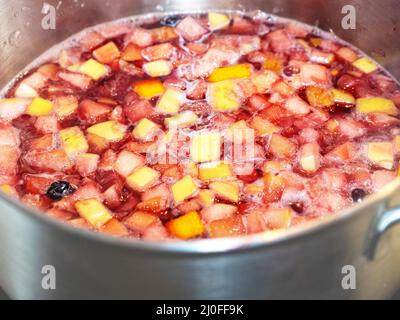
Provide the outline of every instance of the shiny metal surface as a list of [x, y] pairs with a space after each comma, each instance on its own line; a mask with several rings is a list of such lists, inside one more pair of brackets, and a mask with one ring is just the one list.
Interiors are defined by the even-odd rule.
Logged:
[[[395, 211], [398, 204], [397, 185], [393, 185], [384, 192], [369, 199], [362, 204], [324, 222], [295, 228], [284, 233], [257, 235], [245, 238], [197, 241], [189, 243], [154, 244], [111, 238], [74, 229], [33, 212], [5, 198], [0, 201], [0, 285], [11, 298], [175, 298], [179, 299], [202, 298], [382, 298], [391, 296], [400, 286], [400, 231], [399, 227], [385, 228], [397, 223]], [[231, 0], [213, 1], [129, 1], [96, 1], [63, 1], [57, 10], [57, 29], [46, 31], [40, 28], [42, 1], [0, 1], [0, 62], [0, 86], [4, 85], [23, 67], [48, 48], [85, 27], [126, 16], [157, 11], [184, 11], [212, 9], [258, 9], [313, 24], [317, 22], [325, 30], [331, 29], [342, 38], [351, 42], [376, 58], [393, 74], [400, 79], [400, 66], [398, 38], [400, 5], [397, 0], [375, 1], [325, 1], [309, 0], [239, 1]], [[357, 10], [357, 29], [348, 31], [341, 28], [342, 5], [353, 4]], [[44, 290], [41, 285], [43, 276], [41, 272], [44, 265], [53, 265], [56, 270], [56, 290]], [[342, 268], [348, 264], [356, 268], [356, 290], [343, 290], [342, 285]], [[56, 6], [59, 1], [46, 1]]]

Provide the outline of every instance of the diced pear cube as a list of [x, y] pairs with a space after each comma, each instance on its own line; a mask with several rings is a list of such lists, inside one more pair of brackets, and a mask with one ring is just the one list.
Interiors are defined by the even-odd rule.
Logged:
[[156, 107], [156, 111], [162, 114], [175, 114], [178, 112], [181, 105], [185, 99], [185, 94], [183, 91], [172, 88], [167, 88], [165, 92], [162, 96], [157, 103]]
[[210, 12], [209, 14], [208, 12], [208, 22], [210, 30], [216, 30], [221, 29], [229, 25], [230, 21], [230, 19], [227, 15], [219, 13], [214, 12]]
[[75, 202], [75, 207], [80, 216], [87, 220], [90, 224], [96, 228], [99, 228], [106, 224], [108, 221], [112, 219], [112, 216], [107, 208], [99, 201], [95, 199], [87, 199], [83, 200]]
[[165, 92], [165, 88], [159, 79], [147, 79], [145, 80], [138, 81], [133, 84], [133, 90], [141, 97], [146, 99], [150, 99], [159, 96]]
[[31, 104], [27, 107], [26, 113], [32, 116], [42, 116], [47, 115], [52, 112], [53, 106], [53, 102], [47, 100], [40, 97], [37, 97], [32, 100]]
[[87, 129], [87, 132], [102, 138], [110, 142], [120, 141], [124, 137], [126, 129], [126, 127], [118, 122], [116, 121], [111, 120], [105, 122], [99, 123], [92, 126]]
[[216, 193], [216, 195], [226, 200], [234, 202], [238, 202], [239, 200], [239, 184], [236, 182], [214, 182], [210, 183], [209, 188]]
[[394, 148], [392, 142], [369, 142], [368, 145], [368, 159], [375, 164], [381, 166], [381, 167], [389, 170], [393, 168], [394, 158]]
[[318, 144], [314, 143], [308, 143], [304, 145], [303, 145], [300, 150], [300, 165], [304, 171], [310, 172], [314, 172], [319, 169], [319, 164], [320, 160], [319, 157], [320, 153], [319, 152], [319, 148]]
[[173, 196], [175, 203], [179, 203], [192, 196], [197, 192], [197, 186], [190, 175], [187, 175], [172, 185], [171, 188]]
[[78, 70], [81, 73], [89, 76], [90, 77], [95, 80], [99, 80], [99, 79], [104, 77], [109, 71], [109, 68], [93, 59], [89, 59], [81, 65], [80, 66]]
[[143, 69], [145, 73], [152, 77], [157, 77], [166, 76], [170, 74], [172, 70], [172, 65], [169, 61], [165, 60], [157, 60], [150, 62], [146, 63], [143, 65]]
[[204, 163], [199, 166], [199, 179], [203, 181], [207, 181], [216, 179], [220, 179], [232, 176], [232, 174], [231, 169], [229, 164], [222, 162], [213, 162], [211, 163]]
[[356, 109], [358, 112], [365, 113], [379, 112], [394, 116], [398, 114], [398, 110], [393, 101], [392, 100], [380, 97], [369, 97], [367, 98], [360, 98], [356, 100]]
[[174, 127], [178, 128], [189, 127], [197, 123], [198, 119], [198, 117], [194, 112], [190, 110], [187, 110], [182, 112], [175, 116], [171, 117], [165, 119], [165, 125], [169, 128]]
[[137, 211], [127, 217], [123, 220], [124, 224], [129, 228], [142, 233], [148, 228], [156, 223], [158, 219], [154, 214], [149, 213], [140, 211]]
[[179, 217], [168, 222], [166, 225], [168, 231], [175, 236], [181, 239], [188, 239], [193, 238], [199, 236], [203, 234], [205, 230], [205, 228], [202, 222], [198, 213], [194, 211], [185, 214]]
[[250, 127], [255, 130], [256, 134], [259, 136], [269, 135], [273, 133], [279, 132], [281, 128], [275, 125], [269, 121], [259, 116], [254, 116], [251, 121], [250, 123]]
[[38, 96], [38, 92], [28, 84], [22, 82], [17, 88], [15, 92], [15, 97], [22, 98], [33, 98]]
[[335, 103], [347, 105], [354, 105], [355, 103], [355, 98], [350, 94], [342, 90], [334, 89], [332, 89], [333, 99]]
[[251, 74], [250, 64], [239, 64], [238, 65], [234, 65], [225, 67], [218, 68], [214, 70], [207, 80], [210, 82], [218, 82], [231, 79], [248, 78]]
[[195, 135], [192, 139], [190, 148], [191, 158], [194, 162], [208, 162], [215, 161], [219, 160], [221, 151], [221, 135], [216, 132], [211, 132], [209, 133], [203, 133]]
[[78, 101], [76, 97], [71, 95], [72, 96], [63, 96], [55, 98], [54, 103], [54, 110], [56, 114], [58, 119], [62, 119], [72, 114], [77, 110], [78, 106]]
[[198, 198], [200, 202], [203, 207], [208, 207], [214, 204], [215, 196], [213, 192], [209, 190], [203, 189], [199, 191]]
[[146, 118], [142, 118], [136, 126], [132, 132], [133, 136], [137, 139], [143, 141], [148, 141], [152, 139], [159, 131], [160, 127], [157, 124]]
[[356, 60], [352, 63], [352, 65], [361, 71], [368, 74], [369, 73], [376, 71], [378, 68], [378, 67], [375, 62], [370, 59], [366, 57], [363, 57]]
[[215, 110], [222, 112], [228, 112], [236, 110], [240, 108], [240, 102], [234, 91], [235, 83], [231, 80], [222, 81], [210, 84], [208, 87], [208, 96], [210, 103]]
[[158, 179], [160, 175], [158, 171], [146, 166], [144, 166], [140, 168], [135, 170], [132, 174], [127, 177], [126, 181], [129, 186], [134, 190], [142, 192], [151, 187]]
[[79, 154], [87, 152], [89, 147], [86, 139], [79, 127], [71, 127], [62, 130], [59, 132], [63, 145], [64, 150], [69, 157], [75, 156]]

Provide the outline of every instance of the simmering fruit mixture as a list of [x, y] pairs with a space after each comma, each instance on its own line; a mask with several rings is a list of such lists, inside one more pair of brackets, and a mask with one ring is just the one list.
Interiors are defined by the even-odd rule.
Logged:
[[49, 216], [62, 220], [74, 226], [119, 236], [149, 240], [164, 240], [235, 236], [285, 228], [333, 214], [375, 192], [396, 178], [400, 151], [400, 127], [399, 123], [400, 91], [397, 83], [373, 61], [341, 41], [328, 37], [317, 29], [293, 22], [267, 19], [264, 15], [253, 17], [237, 14], [208, 13], [200, 15], [169, 16], [139, 25], [128, 21], [100, 26], [84, 34], [74, 45], [61, 50], [57, 58], [39, 66], [18, 79], [0, 102], [0, 184], [3, 191]]

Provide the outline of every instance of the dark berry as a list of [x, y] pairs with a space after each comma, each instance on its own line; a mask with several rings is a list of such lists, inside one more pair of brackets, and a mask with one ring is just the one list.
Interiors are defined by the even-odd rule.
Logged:
[[172, 15], [174, 16], [169, 16], [161, 20], [161, 25], [166, 26], [174, 27], [178, 24], [179, 20], [181, 20], [182, 17], [178, 15]]
[[296, 67], [291, 66], [286, 66], [283, 70], [283, 72], [286, 76], [290, 77], [294, 75], [295, 74], [299, 73], [301, 71]]
[[46, 193], [47, 197], [55, 201], [61, 200], [64, 197], [75, 192], [76, 189], [68, 182], [66, 181], [58, 181], [53, 183], [52, 183]]
[[304, 207], [302, 202], [295, 202], [290, 204], [291, 208], [296, 212], [300, 214], [303, 213]]
[[365, 191], [364, 190], [359, 188], [352, 189], [351, 196], [354, 202], [361, 202], [366, 195], [367, 195]]

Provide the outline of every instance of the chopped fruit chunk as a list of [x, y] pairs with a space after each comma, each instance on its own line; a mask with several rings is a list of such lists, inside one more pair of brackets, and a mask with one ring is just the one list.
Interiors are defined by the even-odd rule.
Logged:
[[207, 30], [195, 19], [191, 17], [187, 17], [180, 21], [179, 23], [176, 27], [175, 29], [185, 40], [192, 41], [199, 39], [201, 36], [207, 33]]
[[134, 44], [133, 43], [129, 43], [125, 49], [121, 54], [121, 59], [122, 59], [128, 62], [132, 62], [134, 61], [141, 60], [142, 59], [141, 52], [141, 48]]
[[134, 190], [139, 191], [144, 191], [152, 186], [158, 179], [160, 175], [158, 171], [146, 166], [144, 166], [140, 168], [135, 170], [132, 174], [127, 177], [126, 181], [129, 186]]
[[271, 202], [275, 202], [280, 200], [284, 190], [286, 183], [285, 179], [281, 176], [270, 173], [266, 173], [263, 178], [264, 182], [264, 194], [263, 199], [266, 204], [268, 204]]
[[263, 66], [263, 68], [267, 70], [273, 71], [275, 72], [279, 72], [282, 68], [282, 64], [281, 60], [273, 58], [268, 58], [264, 61]]
[[215, 161], [219, 160], [221, 152], [221, 135], [215, 131], [210, 133], [203, 133], [195, 135], [192, 139], [190, 149], [191, 159], [195, 162], [208, 162]]
[[315, 107], [327, 107], [331, 106], [334, 102], [334, 97], [331, 91], [330, 91], [326, 89], [314, 86], [311, 86], [306, 88], [306, 93], [307, 99], [310, 104], [311, 105]]
[[215, 196], [213, 192], [212, 191], [203, 189], [199, 191], [198, 197], [200, 204], [204, 207], [208, 207], [214, 204]]
[[142, 233], [148, 228], [153, 225], [157, 223], [158, 219], [155, 215], [149, 213], [138, 211], [132, 214], [124, 219], [123, 222], [128, 228], [136, 231]]
[[290, 158], [295, 154], [296, 150], [296, 145], [287, 138], [284, 137], [278, 134], [274, 133], [271, 138], [270, 141], [268, 150], [275, 156], [279, 158]]
[[254, 116], [256, 117], [253, 117], [250, 123], [250, 127], [254, 129], [255, 130], [257, 135], [260, 136], [269, 135], [280, 131], [281, 128], [280, 128], [269, 121], [259, 116]]
[[333, 99], [335, 103], [342, 105], [354, 105], [355, 103], [355, 98], [350, 94], [342, 90], [334, 89], [331, 90], [331, 91], [333, 95]]
[[113, 41], [108, 42], [108, 43], [93, 51], [93, 55], [95, 59], [101, 63], [108, 64], [120, 57], [120, 52], [118, 48]]
[[293, 211], [288, 208], [283, 208], [281, 209], [271, 209], [264, 213], [264, 219], [267, 225], [270, 229], [277, 229], [286, 228], [290, 226], [291, 220], [293, 216]]
[[205, 228], [202, 222], [198, 213], [194, 211], [185, 214], [173, 220], [169, 221], [166, 225], [168, 231], [175, 236], [181, 239], [188, 239], [197, 237], [203, 234], [205, 230]]
[[157, 103], [156, 107], [156, 111], [163, 114], [175, 114], [179, 112], [179, 108], [183, 102], [185, 98], [185, 93], [179, 90], [172, 88], [168, 88], [165, 92], [161, 97]]
[[138, 124], [137, 124], [132, 132], [133, 136], [137, 139], [143, 141], [149, 141], [153, 139], [159, 132], [160, 128], [157, 124], [151, 121], [146, 118], [145, 118], [141, 120], [140, 120]]
[[54, 107], [55, 115], [56, 113], [58, 119], [62, 119], [72, 114], [77, 110], [78, 106], [78, 101], [76, 97], [71, 95], [72, 96], [63, 96], [55, 98], [54, 103]]
[[237, 211], [237, 207], [233, 205], [231, 205], [220, 203], [216, 203], [202, 210], [201, 214], [203, 219], [206, 223], [209, 223], [213, 221], [228, 218], [234, 216]]
[[144, 69], [145, 73], [152, 77], [158, 77], [165, 76], [170, 74], [172, 70], [172, 66], [170, 62], [166, 60], [157, 60], [155, 61], [149, 62], [144, 64], [143, 67], [143, 71]]
[[253, 76], [251, 79], [256, 88], [257, 92], [261, 94], [268, 93], [272, 87], [274, 83], [278, 81], [279, 79], [278, 75], [276, 75], [273, 71], [267, 70], [265, 70], [261, 73], [259, 73]]
[[202, 163], [199, 167], [199, 176], [200, 180], [205, 181], [224, 178], [232, 176], [232, 174], [231, 169], [229, 164], [222, 162], [217, 162], [213, 163]]
[[225, 67], [218, 68], [214, 70], [207, 80], [210, 82], [217, 82], [232, 79], [246, 78], [250, 76], [251, 74], [250, 65], [248, 64], [240, 64], [236, 65]]
[[338, 146], [329, 153], [329, 155], [333, 155], [338, 157], [344, 161], [349, 159], [350, 157], [351, 144], [348, 142]]
[[[138, 203], [136, 207], [137, 210], [145, 211], [147, 212], [158, 213], [163, 210], [166, 210], [168, 206], [168, 200], [160, 196], [157, 197], [154, 197], [143, 201]], [[156, 186], [152, 189], [157, 188]]]
[[319, 145], [316, 143], [307, 143], [300, 148], [300, 165], [303, 170], [309, 172], [314, 172], [319, 169], [320, 164], [320, 160]]
[[374, 62], [370, 59], [366, 57], [363, 57], [356, 60], [352, 63], [352, 65], [363, 72], [368, 74], [369, 73], [376, 71], [378, 68], [378, 67], [375, 62]]
[[99, 155], [91, 153], [85, 153], [78, 155], [78, 156], [75, 160], [75, 165], [77, 170], [79, 174], [85, 177], [90, 175], [94, 173], [97, 169], [98, 164], [99, 160]]
[[219, 13], [214, 12], [210, 12], [209, 14], [208, 12], [208, 22], [210, 30], [216, 30], [221, 29], [229, 25], [230, 21], [230, 19], [227, 15]]
[[81, 65], [80, 66], [78, 70], [81, 73], [86, 75], [90, 77], [94, 80], [98, 80], [103, 77], [109, 72], [109, 68], [93, 59], [89, 59]]
[[198, 117], [193, 111], [189, 110], [182, 112], [175, 116], [171, 117], [165, 119], [165, 124], [168, 128], [175, 127], [189, 127], [197, 123], [198, 119]]
[[394, 150], [392, 142], [369, 142], [368, 145], [368, 159], [375, 164], [389, 170], [393, 168], [394, 158]]
[[30, 99], [18, 98], [9, 98], [5, 99], [0, 99], [0, 119], [2, 119], [8, 121], [12, 120], [19, 117], [20, 116], [24, 113], [27, 107], [31, 102], [31, 100]]
[[238, 236], [242, 235], [246, 233], [245, 228], [243, 224], [242, 219], [240, 216], [234, 216], [236, 217], [232, 217], [224, 219], [216, 220], [210, 223], [210, 234], [211, 238], [228, 237]]
[[234, 91], [234, 82], [231, 80], [222, 81], [210, 84], [208, 88], [208, 95], [211, 105], [218, 111], [223, 112], [227, 112], [237, 110], [240, 106], [239, 100]]
[[377, 112], [384, 113], [390, 115], [396, 116], [398, 114], [398, 110], [392, 100], [383, 98], [381, 97], [370, 97], [366, 98], [360, 98], [356, 100], [356, 108], [358, 112], [362, 113], [366, 113]]
[[148, 99], [152, 99], [150, 98], [156, 97], [164, 93], [165, 89], [163, 85], [160, 80], [156, 79], [148, 79], [144, 80], [138, 81], [134, 83], [133, 88], [136, 93], [143, 98]]
[[210, 183], [209, 188], [216, 193], [216, 195], [220, 197], [225, 200], [231, 201], [235, 203], [239, 202], [239, 184], [236, 182], [214, 182]]
[[121, 175], [125, 177], [129, 176], [133, 171], [142, 166], [145, 165], [146, 161], [144, 157], [142, 156], [126, 150], [122, 150], [118, 155], [118, 156], [115, 162], [115, 170]]
[[115, 121], [108, 121], [100, 123], [99, 123], [92, 126], [87, 129], [87, 132], [91, 134], [95, 135], [106, 140], [106, 141], [113, 142], [123, 139], [123, 138], [125, 134], [126, 128], [125, 126]]
[[72, 127], [70, 128], [64, 129], [60, 131], [60, 135], [63, 145], [64, 150], [69, 157], [73, 157], [79, 154], [87, 152], [89, 147], [86, 139], [79, 127]]
[[180, 180], [173, 184], [171, 187], [172, 192], [175, 203], [179, 203], [193, 196], [197, 191], [197, 186], [190, 175], [184, 177]]
[[116, 236], [128, 236], [129, 234], [128, 230], [127, 229], [121, 222], [114, 218], [113, 218], [104, 225], [100, 230], [108, 234]]
[[352, 49], [345, 47], [341, 47], [336, 53], [338, 56], [344, 60], [345, 60], [350, 63], [353, 63], [357, 58], [358, 57], [356, 51], [355, 53]]
[[32, 116], [42, 116], [47, 115], [51, 112], [53, 108], [53, 103], [50, 101], [39, 97], [35, 97], [32, 102], [27, 108], [26, 113]]
[[[286, 100], [285, 104], [285, 108], [290, 112], [294, 113], [295, 114], [304, 115], [309, 113], [310, 111], [310, 107], [304, 100], [297, 96], [293, 96]], [[310, 98], [309, 100], [311, 104], [316, 103], [315, 102], [314, 100], [313, 103], [311, 103]], [[307, 93], [309, 88], [312, 88], [308, 86], [307, 91]]]
[[80, 200], [75, 203], [75, 207], [80, 216], [89, 222], [92, 226], [96, 228], [100, 228], [113, 218], [109, 211], [102, 203], [95, 199], [86, 199], [84, 200]]

